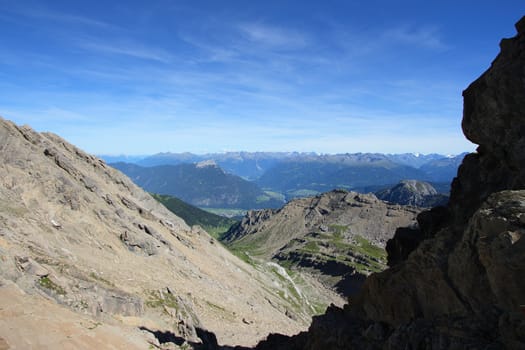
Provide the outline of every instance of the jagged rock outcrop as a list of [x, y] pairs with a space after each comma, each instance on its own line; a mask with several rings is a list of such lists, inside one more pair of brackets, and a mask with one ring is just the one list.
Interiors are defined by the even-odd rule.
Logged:
[[453, 183], [450, 201], [446, 209], [422, 213], [419, 217], [420, 229], [411, 232], [418, 237], [413, 240], [400, 240], [399, 236], [406, 236], [411, 233], [396, 234], [394, 251], [403, 252], [387, 271], [372, 275], [367, 279], [359, 296], [343, 309], [333, 308], [313, 322], [308, 332], [292, 338], [272, 336], [257, 349], [346, 349], [350, 348], [369, 349], [525, 349], [525, 317], [523, 312], [525, 301], [525, 241], [522, 237], [525, 233], [525, 94], [525, 16], [516, 25], [518, 36], [501, 41], [501, 52], [488, 70], [464, 91], [464, 106], [463, 129], [467, 138], [479, 145], [477, 153], [468, 155], [464, 160]]
[[[172, 339], [197, 343], [204, 340], [198, 334], [216, 333], [216, 342], [248, 345], [253, 344], [270, 330], [294, 333], [305, 327], [305, 319], [291, 319], [286, 312], [292, 304], [279, 296], [280, 289], [274, 285], [275, 276], [255, 269], [234, 256], [197, 226], [191, 228], [118, 171], [53, 134], [36, 132], [27, 126], [19, 126], [0, 118], [0, 301], [13, 300], [11, 305], [0, 304], [0, 343], [13, 348], [59, 348], [61, 343], [73, 348], [147, 348], [157, 332], [169, 334]], [[38, 322], [28, 321], [30, 316], [51, 326], [52, 333]], [[64, 326], [64, 322], [78, 326]]]
[[416, 208], [386, 203], [372, 194], [365, 194], [343, 190], [335, 190], [312, 197], [294, 199], [279, 209], [252, 210], [248, 212], [238, 224], [233, 226], [221, 239], [227, 243], [249, 243], [254, 240], [258, 240], [258, 250], [267, 256], [271, 256], [277, 252], [292, 239], [302, 237], [313, 231], [325, 232], [330, 231], [330, 226], [348, 226], [345, 233], [349, 235], [359, 235], [380, 246], [384, 246], [386, 242], [392, 235], [392, 230], [401, 225], [408, 225], [413, 222], [414, 216], [420, 211]]
[[440, 194], [437, 191], [430, 183], [416, 180], [403, 180], [398, 184], [390, 188], [376, 192], [375, 194], [379, 199], [390, 202], [405, 205], [409, 205], [427, 208], [442, 205], [446, 205], [448, 198], [446, 195]]
[[342, 190], [336, 190], [313, 197], [292, 200], [279, 210], [249, 211], [240, 223], [231, 227], [222, 239], [227, 245], [237, 250], [246, 250], [252, 255], [274, 260], [283, 265], [312, 275], [330, 289], [334, 289], [346, 297], [355, 293], [370, 273], [380, 271], [386, 267], [384, 249], [385, 242], [391, 238], [396, 227], [415, 224], [415, 218], [420, 210], [414, 207], [387, 203], [378, 199], [372, 194], [364, 194]]

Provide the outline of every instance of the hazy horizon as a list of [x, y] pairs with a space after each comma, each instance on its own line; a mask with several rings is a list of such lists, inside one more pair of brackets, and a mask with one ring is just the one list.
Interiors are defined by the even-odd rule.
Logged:
[[104, 157], [104, 156], [111, 157], [132, 157], [134, 158], [147, 157], [164, 154], [190, 154], [198, 156], [217, 154], [240, 153], [267, 153], [290, 154], [309, 154], [321, 156], [324, 155], [333, 155], [356, 154], [373, 154], [396, 155], [410, 154], [417, 157], [422, 156], [428, 156], [434, 154], [448, 157], [453, 156], [457, 156], [464, 153], [469, 153], [469, 151], [464, 151], [457, 153], [445, 153], [433, 152], [429, 153], [413, 152], [392, 153], [384, 152], [351, 152], [329, 153], [323, 153], [311, 151], [241, 151], [230, 150], [232, 151], [211, 152], [203, 153], [186, 152], [188, 151], [172, 152], [168, 151], [149, 154], [130, 154], [120, 153], [116, 154], [106, 153], [97, 153], [97, 156]]
[[427, 157], [433, 155], [439, 155], [448, 158], [452, 158], [475, 151], [465, 151], [457, 153], [440, 153], [436, 152], [428, 153], [411, 152], [397, 153], [373, 152], [360, 152], [324, 153], [315, 152], [283, 151], [270, 152], [262, 151], [256, 151], [252, 152], [244, 151], [236, 151], [214, 152], [204, 153], [182, 152], [160, 152], [149, 154], [117, 154], [97, 153], [96, 156], [105, 159], [111, 159], [128, 158], [134, 161], [139, 161], [151, 157], [170, 154], [175, 155], [189, 154], [190, 155], [200, 157], [218, 155], [237, 154], [248, 153], [253, 154], [258, 153], [281, 154], [299, 154], [304, 155], [327, 156], [336, 156], [348, 154], [352, 155], [357, 154], [379, 154], [389, 156], [408, 155], [412, 155], [416, 157]]
[[499, 50], [500, 39], [515, 36], [514, 24], [525, 12], [525, 2], [513, 0], [496, 2], [444, 1], [433, 3], [405, 0], [396, 2], [304, 1], [226, 2], [181, 0], [169, 2], [163, 0], [115, 2], [92, 1], [84, 4], [66, 1], [0, 0], [0, 28], [4, 40], [0, 60], [0, 115], [19, 124], [28, 124], [39, 131], [52, 131], [91, 154], [153, 154], [163, 152], [217, 153], [238, 150], [271, 152], [289, 150], [327, 154], [354, 153], [421, 153], [458, 154], [475, 148], [461, 133], [462, 91], [487, 69]]

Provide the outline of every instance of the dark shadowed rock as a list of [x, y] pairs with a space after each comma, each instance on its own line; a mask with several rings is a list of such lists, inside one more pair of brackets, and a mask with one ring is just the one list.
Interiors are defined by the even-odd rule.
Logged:
[[292, 349], [299, 342], [302, 349], [466, 349], [525, 349], [525, 319], [521, 310], [525, 300], [525, 242], [522, 238], [525, 232], [525, 107], [525, 16], [516, 26], [518, 33], [516, 37], [501, 41], [501, 52], [492, 64], [491, 68], [465, 90], [463, 128], [468, 139], [480, 145], [477, 152], [466, 156], [453, 183], [449, 207], [421, 213], [418, 218], [419, 231], [398, 230], [395, 239], [388, 244], [392, 267], [384, 272], [371, 275], [366, 281], [360, 295], [343, 309], [329, 309], [325, 315], [314, 320], [308, 332], [289, 340], [281, 340], [277, 349], [288, 343]]
[[[525, 33], [520, 32], [517, 37], [502, 41], [500, 54], [489, 69], [464, 92], [465, 102], [463, 125], [465, 134], [470, 140], [479, 144], [478, 153], [466, 157], [453, 184], [448, 216], [438, 212], [427, 212], [425, 220], [418, 220], [425, 239], [409, 256], [407, 260], [390, 270], [373, 276], [366, 282], [361, 297], [353, 311], [363, 317], [397, 326], [412, 321], [409, 337], [416, 335], [419, 329], [412, 320], [422, 319], [427, 323], [434, 319], [442, 319], [445, 325], [451, 317], [463, 320], [463, 324], [498, 324], [517, 312], [525, 291], [521, 276], [525, 267], [525, 243], [520, 238], [525, 226], [518, 218], [525, 214], [522, 191], [500, 191], [504, 189], [519, 190], [525, 188], [523, 155], [525, 116]], [[487, 344], [515, 345], [523, 341], [525, 334], [509, 337], [499, 330], [482, 341]], [[453, 344], [454, 324], [442, 329], [433, 323], [421, 327], [435, 336], [438, 332], [440, 339], [449, 339]], [[474, 336], [481, 329], [475, 326], [463, 328], [465, 333]]]

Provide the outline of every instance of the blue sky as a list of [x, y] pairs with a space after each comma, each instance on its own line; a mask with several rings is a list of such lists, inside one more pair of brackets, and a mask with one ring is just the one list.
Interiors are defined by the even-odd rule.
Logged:
[[498, 52], [500, 38], [515, 36], [514, 24], [525, 14], [525, 0], [406, 1], [373, 0], [273, 1], [224, 0], [204, 1], [151, 0], [147, 1], [0, 1], [0, 115], [19, 124], [28, 124], [39, 131], [51, 131], [93, 154], [150, 154], [159, 152], [290, 151], [312, 151], [321, 153], [368, 152], [400, 153], [410, 152], [454, 154], [474, 150], [475, 146], [466, 141], [460, 129], [462, 110], [461, 92], [488, 67]]

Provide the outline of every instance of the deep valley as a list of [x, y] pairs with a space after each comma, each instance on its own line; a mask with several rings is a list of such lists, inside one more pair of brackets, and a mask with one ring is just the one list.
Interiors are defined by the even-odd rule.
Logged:
[[[111, 163], [88, 153], [59, 136], [0, 118], [0, 350], [19, 349], [305, 350], [498, 349], [525, 349], [525, 130], [525, 16], [516, 25], [516, 36], [500, 41], [500, 52], [487, 71], [465, 89], [462, 128], [465, 137], [478, 146], [475, 152], [460, 155], [355, 153], [333, 154], [289, 152], [161, 153], [149, 156], [108, 157]], [[157, 61], [167, 60], [160, 51], [155, 54], [104, 47], [105, 51]], [[251, 31], [274, 44], [281, 42], [267, 31]], [[84, 20], [81, 25], [105, 27], [104, 23]], [[80, 20], [47, 15], [58, 21]], [[230, 57], [220, 50], [216, 59]]]

